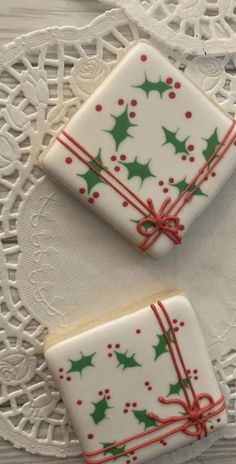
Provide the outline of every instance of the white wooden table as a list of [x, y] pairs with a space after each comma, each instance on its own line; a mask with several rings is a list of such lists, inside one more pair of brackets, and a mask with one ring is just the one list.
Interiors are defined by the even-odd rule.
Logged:
[[[98, 15], [105, 11], [105, 7], [95, 0], [0, 0], [0, 45], [10, 42], [17, 36], [27, 33], [34, 30], [52, 26], [74, 25], [79, 26], [83, 26]], [[57, 458], [51, 458], [28, 454], [24, 451], [15, 449], [12, 445], [0, 439], [0, 464], [55, 464], [61, 462], [66, 462], [66, 464], [74, 464], [82, 461], [78, 458], [66, 458], [65, 460]], [[236, 440], [227, 441], [223, 439], [194, 462], [201, 464], [236, 464]]]

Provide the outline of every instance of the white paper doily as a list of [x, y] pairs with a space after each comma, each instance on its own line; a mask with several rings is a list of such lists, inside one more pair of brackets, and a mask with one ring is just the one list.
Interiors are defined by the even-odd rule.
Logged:
[[[43, 176], [34, 164], [39, 153], [106, 75], [140, 34], [136, 26], [119, 10], [113, 10], [99, 17], [88, 26], [81, 29], [72, 27], [56, 28], [35, 32], [17, 39], [14, 43], [4, 47], [0, 57], [0, 210], [0, 260], [1, 264], [0, 317], [0, 436], [29, 451], [51, 455], [66, 456], [79, 454], [80, 450], [69, 423], [58, 393], [46, 368], [42, 352], [42, 342], [46, 329], [70, 322], [84, 313], [105, 311], [112, 307], [126, 304], [144, 295], [175, 287], [181, 288], [189, 293], [196, 309], [223, 388], [228, 398], [229, 426], [224, 435], [236, 436], [235, 418], [236, 374], [236, 275], [235, 240], [236, 232], [234, 182], [236, 178], [235, 173], [219, 196], [186, 236], [184, 245], [159, 262], [141, 255], [68, 195]], [[231, 73], [233, 56], [213, 59], [182, 57], [163, 49], [165, 53], [207, 92], [220, 102], [224, 109], [233, 114], [235, 107], [235, 79]]]
[[130, 19], [135, 22], [147, 32], [161, 42], [171, 47], [179, 49], [182, 53], [203, 54], [220, 54], [232, 52], [236, 52], [236, 17], [235, 0], [100, 0], [104, 3], [114, 6], [114, 5], [122, 7]]

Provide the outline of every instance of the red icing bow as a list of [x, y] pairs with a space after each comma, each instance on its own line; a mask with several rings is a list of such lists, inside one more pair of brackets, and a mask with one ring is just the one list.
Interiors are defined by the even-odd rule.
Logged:
[[[162, 397], [163, 396], [159, 397], [159, 401], [163, 404], [167, 405], [170, 404], [176, 404], [182, 406], [185, 413], [178, 416], [171, 416], [164, 418], [158, 416], [151, 412], [147, 414], [151, 418], [162, 424], [170, 425], [176, 422], [185, 421], [182, 425], [181, 430], [183, 433], [189, 436], [194, 436], [200, 439], [203, 432], [206, 437], [208, 433], [207, 432], [206, 421], [212, 417], [217, 415], [225, 409], [224, 399], [223, 394], [216, 402], [211, 395], [207, 393], [202, 393], [195, 396], [193, 403], [189, 406], [184, 400], [177, 399], [170, 399], [168, 400]], [[205, 406], [201, 406], [200, 403], [204, 400]], [[220, 406], [219, 408], [215, 409], [219, 404]], [[195, 430], [192, 429], [194, 426]]]
[[[167, 205], [171, 200], [170, 196], [164, 200], [159, 210], [155, 209], [152, 199], [148, 198], [147, 201], [148, 208], [151, 214], [141, 219], [137, 224], [137, 228], [138, 232], [146, 237], [138, 246], [144, 251], [150, 248], [153, 244], [159, 237], [159, 233], [163, 233], [167, 236], [176, 244], [180, 244], [182, 239], [182, 238], [179, 234], [180, 226], [180, 222], [178, 217], [174, 215], [166, 215], [165, 210]], [[154, 226], [147, 228], [144, 226], [150, 224]], [[150, 236], [153, 239], [149, 240]]]

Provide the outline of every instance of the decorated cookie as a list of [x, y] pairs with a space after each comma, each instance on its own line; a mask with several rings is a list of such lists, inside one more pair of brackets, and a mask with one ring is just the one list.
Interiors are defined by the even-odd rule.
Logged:
[[65, 405], [81, 444], [85, 461], [89, 464], [101, 464], [116, 459], [118, 464], [130, 464], [135, 461], [141, 462], [173, 452], [179, 448], [198, 443], [226, 423], [226, 416], [224, 399], [217, 383], [204, 341], [191, 304], [184, 295], [171, 295], [134, 311], [124, 313], [97, 326], [97, 321], [90, 321], [70, 327], [48, 337], [45, 343], [45, 356], [50, 369], [62, 394]]
[[130, 240], [141, 250], [146, 251], [156, 258], [161, 257], [170, 250], [172, 246], [181, 244], [183, 236], [193, 221], [208, 205], [236, 166], [235, 123], [215, 105], [177, 69], [152, 46], [145, 42], [140, 42], [131, 49], [120, 63], [73, 117], [54, 143], [40, 158], [40, 165], [57, 182], [69, 190], [92, 211], [99, 215]]

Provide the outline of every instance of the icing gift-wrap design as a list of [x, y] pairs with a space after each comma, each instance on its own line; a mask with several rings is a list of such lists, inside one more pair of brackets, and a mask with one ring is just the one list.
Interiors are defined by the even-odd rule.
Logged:
[[130, 464], [135, 461], [141, 462], [168, 453], [202, 439], [226, 423], [226, 417], [224, 399], [219, 389], [200, 329], [191, 305], [186, 297], [176, 294], [141, 309], [80, 333], [78, 327], [64, 337], [62, 330], [59, 338], [54, 338], [53, 344], [46, 341], [45, 352], [47, 362], [61, 391], [65, 404], [81, 444], [85, 461], [90, 464], [97, 464], [116, 460], [122, 464]]
[[41, 166], [58, 182], [67, 188], [93, 211], [108, 221], [111, 225], [136, 244], [141, 250], [149, 252], [153, 257], [160, 257], [170, 250], [172, 246], [181, 243], [182, 237], [192, 222], [209, 203], [229, 176], [236, 164], [235, 131], [234, 122], [217, 107], [177, 69], [151, 46], [144, 42], [140, 42], [130, 50], [122, 61], [75, 115], [48, 151], [41, 156]]

